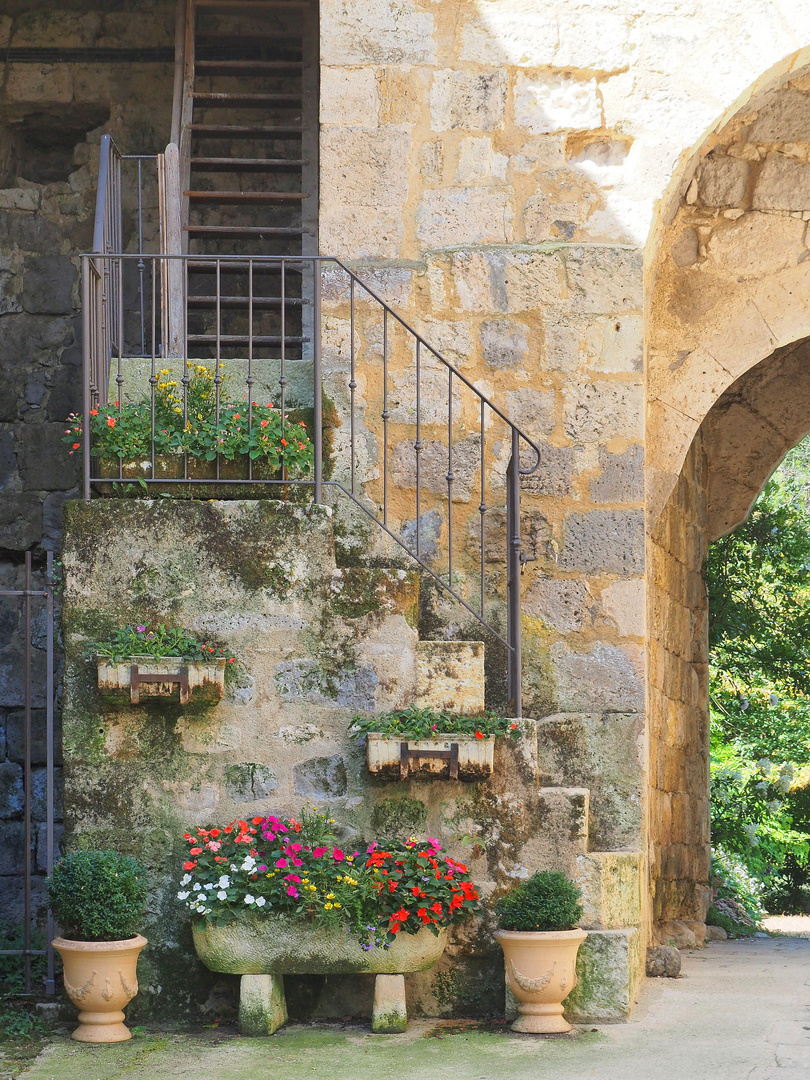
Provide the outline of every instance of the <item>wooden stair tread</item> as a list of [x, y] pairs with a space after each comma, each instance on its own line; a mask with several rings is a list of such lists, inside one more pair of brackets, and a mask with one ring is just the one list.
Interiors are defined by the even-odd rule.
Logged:
[[[188, 295], [187, 302], [189, 306], [198, 307], [215, 307], [217, 302], [217, 296], [201, 295]], [[220, 295], [220, 306], [249, 308], [251, 298], [244, 296], [228, 296]], [[273, 307], [280, 306], [282, 302], [282, 297], [253, 296], [252, 302], [254, 307]], [[284, 303], [297, 306], [310, 302], [298, 297], [284, 297]]]
[[220, 125], [193, 124], [189, 125], [192, 134], [205, 138], [237, 138], [292, 137], [303, 134], [303, 129], [301, 125], [286, 125], [266, 126], [244, 125]]
[[301, 72], [304, 63], [300, 61], [271, 61], [235, 59], [231, 60], [196, 60], [196, 68], [201, 74], [232, 71], [239, 73], [255, 72], [260, 73], [270, 73], [280, 71]]
[[298, 236], [310, 233], [312, 230], [289, 226], [235, 226], [219, 225], [215, 226], [207, 225], [192, 224], [183, 226], [183, 231], [193, 234], [217, 236], [223, 237], [230, 236], [253, 236], [257, 237], [268, 236]]
[[244, 192], [222, 191], [199, 191], [192, 190], [184, 192], [184, 196], [197, 202], [232, 203], [239, 204], [302, 200], [309, 197], [308, 193], [298, 192]]
[[300, 105], [302, 100], [302, 94], [215, 92], [195, 92], [191, 95], [195, 103], [212, 106], [257, 106], [265, 104], [284, 105]]
[[309, 162], [301, 159], [277, 158], [273, 159], [206, 157], [191, 157], [190, 161], [191, 167], [204, 171], [208, 170], [215, 171], [269, 171], [279, 169], [302, 167]]

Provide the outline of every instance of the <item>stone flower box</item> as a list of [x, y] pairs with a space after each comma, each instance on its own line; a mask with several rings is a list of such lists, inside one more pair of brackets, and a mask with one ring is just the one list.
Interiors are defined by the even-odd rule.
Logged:
[[[149, 492], [150, 496], [165, 495], [183, 498], [189, 497], [227, 499], [255, 498], [257, 490], [249, 480], [249, 474], [253, 481], [280, 479], [282, 474], [278, 468], [271, 468], [265, 460], [256, 460], [249, 464], [247, 455], [239, 455], [233, 459], [220, 458], [218, 474], [216, 462], [189, 457], [185, 469], [189, 480], [184, 480], [184, 458], [182, 454], [160, 454], [155, 457], [153, 478], [151, 459], [120, 461], [116, 458], [95, 458], [91, 468], [97, 478], [94, 483], [99, 494], [109, 497], [121, 494], [117, 484], [137, 484], [139, 480], [149, 480]], [[266, 492], [278, 497], [283, 490], [282, 485], [266, 485]], [[237, 484], [232, 481], [249, 481]]]
[[403, 974], [429, 969], [444, 952], [448, 932], [445, 928], [435, 935], [426, 927], [413, 935], [401, 933], [388, 948], [363, 949], [360, 941], [345, 928], [313, 925], [287, 916], [247, 912], [228, 924], [218, 926], [201, 919], [192, 920], [193, 942], [199, 958], [211, 971], [241, 975], [239, 1011], [240, 1033], [251, 1035], [270, 1035], [288, 1019], [283, 982], [283, 975], [325, 974], [376, 974], [372, 1029], [379, 1034], [405, 1031], [407, 1020]]
[[193, 695], [195, 704], [217, 704], [224, 696], [224, 687], [226, 660], [222, 658], [201, 660], [188, 660], [181, 657], [168, 657], [157, 659], [150, 656], [134, 656], [118, 661], [98, 655], [97, 664], [99, 693], [108, 698], [118, 700], [126, 696], [132, 705], [137, 705], [145, 699], [166, 698], [179, 699], [180, 705], [188, 705]]
[[480, 780], [489, 777], [493, 773], [495, 735], [479, 737], [441, 733], [426, 739], [412, 739], [372, 732], [367, 736], [367, 766], [370, 773], [381, 778], [406, 779], [411, 775], [450, 779]]

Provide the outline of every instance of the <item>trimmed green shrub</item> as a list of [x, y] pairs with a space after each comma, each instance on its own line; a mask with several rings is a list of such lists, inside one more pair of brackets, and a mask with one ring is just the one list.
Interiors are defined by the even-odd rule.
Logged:
[[55, 920], [67, 939], [93, 942], [122, 940], [133, 936], [145, 910], [147, 897], [146, 870], [136, 860], [108, 851], [78, 851], [65, 856], [55, 865], [52, 877], [48, 880], [48, 893]]
[[495, 902], [494, 909], [503, 929], [511, 931], [562, 931], [574, 929], [583, 914], [580, 888], [563, 873], [558, 871], [543, 871], [536, 873], [526, 881], [512, 889]]

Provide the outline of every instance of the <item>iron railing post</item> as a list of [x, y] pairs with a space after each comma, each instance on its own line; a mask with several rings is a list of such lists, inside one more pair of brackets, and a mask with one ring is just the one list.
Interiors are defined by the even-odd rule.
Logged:
[[85, 255], [82, 259], [82, 338], [83, 360], [83, 396], [82, 415], [83, 421], [82, 444], [83, 472], [83, 497], [86, 502], [90, 500], [90, 441], [91, 375], [91, 323], [90, 300], [90, 275], [89, 258]]
[[314, 437], [314, 500], [316, 504], [322, 503], [323, 465], [323, 445], [322, 368], [321, 345], [321, 267], [319, 259], [313, 259], [313, 403], [314, 417], [313, 421]]
[[519, 433], [512, 427], [511, 455], [507, 471], [507, 631], [508, 657], [508, 690], [510, 710], [513, 717], [520, 717], [522, 713], [521, 688], [521, 612], [520, 579], [521, 570]]
[[[49, 551], [47, 555], [45, 584], [47, 629], [46, 646], [46, 867], [48, 879], [52, 876], [54, 861], [54, 668], [54, 599], [53, 552]], [[46, 960], [45, 993], [50, 996], [56, 994], [54, 962], [54, 952], [51, 942], [54, 936], [54, 924], [53, 915], [49, 906], [47, 915], [46, 932]]]
[[32, 574], [31, 551], [25, 551], [25, 564], [24, 623], [25, 636], [24, 657], [24, 848], [25, 855], [24, 884], [24, 987], [26, 994], [32, 991], [31, 951], [32, 861], [32, 704], [31, 636], [32, 632]]

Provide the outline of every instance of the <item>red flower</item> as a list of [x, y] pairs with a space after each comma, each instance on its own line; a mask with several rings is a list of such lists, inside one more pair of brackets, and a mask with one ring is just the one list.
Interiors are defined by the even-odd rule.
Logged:
[[478, 739], [483, 739], [484, 737], [483, 733], [479, 731], [475, 731], [475, 737]]
[[417, 910], [418, 917], [422, 919], [425, 923], [429, 923], [431, 921], [430, 917], [427, 913], [427, 911], [424, 907]]
[[430, 910], [434, 912], [438, 915], [442, 915], [442, 906], [440, 902], [436, 901], [431, 907]]
[[252, 819], [252, 825], [256, 825], [260, 824], [262, 820], [262, 816], [257, 816]]
[[410, 914], [403, 908], [402, 908], [393, 914], [392, 918], [397, 920], [401, 922], [405, 922]]
[[398, 933], [400, 929], [400, 924], [394, 920], [389, 928], [389, 929], [392, 934]]
[[99, 411], [98, 409], [91, 409], [90, 411], [90, 415], [93, 416], [97, 416]]
[[72, 449], [75, 450], [79, 448], [80, 448], [81, 443], [77, 442], [73, 444]]
[[463, 906], [464, 901], [461, 896], [455, 895], [451, 901], [449, 907], [451, 911]]
[[195, 856], [200, 854], [203, 852], [203, 848], [199, 847], [194, 847], [190, 849], [189, 854]]
[[186, 861], [184, 864], [184, 870], [189, 871], [196, 867], [196, 861]]
[[215, 828], [210, 831], [210, 835], [215, 839], [221, 834], [221, 830]]
[[109, 427], [114, 428], [116, 423], [115, 419], [111, 417], [107, 417], [107, 424]]
[[282, 446], [286, 447], [287, 445], [287, 443], [286, 439], [282, 438], [280, 441]]

